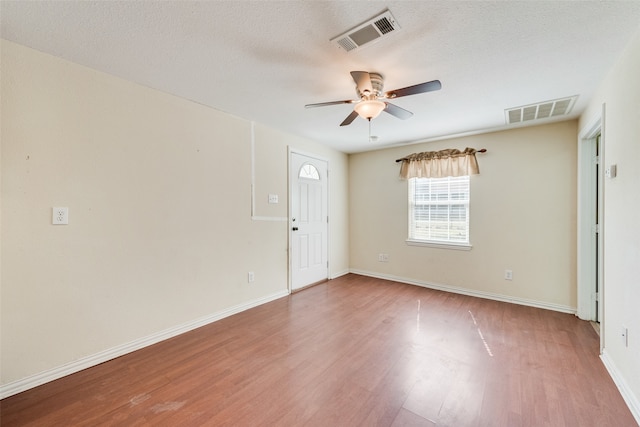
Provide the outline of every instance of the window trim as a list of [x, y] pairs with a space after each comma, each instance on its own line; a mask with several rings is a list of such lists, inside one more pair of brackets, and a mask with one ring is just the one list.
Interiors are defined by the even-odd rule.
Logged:
[[440, 241], [426, 240], [406, 239], [405, 241], [408, 246], [414, 246], [429, 247], [443, 249], [459, 250], [464, 251], [469, 251], [474, 247], [469, 243], [465, 243], [443, 242]]
[[471, 250], [473, 246], [470, 238], [471, 231], [469, 213], [470, 215], [470, 197], [471, 185], [470, 176], [467, 175], [468, 181], [469, 198], [466, 203], [467, 207], [467, 241], [465, 242], [448, 241], [442, 240], [419, 239], [411, 237], [411, 221], [412, 213], [411, 209], [412, 201], [415, 206], [415, 200], [411, 199], [411, 192], [412, 185], [410, 181], [417, 178], [412, 178], [407, 180], [408, 202], [408, 218], [407, 231], [409, 236], [405, 241], [408, 246], [417, 246], [443, 249], [460, 250], [467, 251]]

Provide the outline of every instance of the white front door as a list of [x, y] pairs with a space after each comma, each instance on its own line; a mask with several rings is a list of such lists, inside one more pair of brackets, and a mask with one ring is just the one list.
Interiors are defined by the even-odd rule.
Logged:
[[291, 152], [290, 157], [290, 253], [291, 287], [293, 291], [328, 278], [328, 248], [327, 243], [328, 225], [327, 200], [328, 178], [326, 161]]

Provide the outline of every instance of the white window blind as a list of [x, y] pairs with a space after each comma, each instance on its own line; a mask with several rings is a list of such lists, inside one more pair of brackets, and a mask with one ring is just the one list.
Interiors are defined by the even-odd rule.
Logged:
[[319, 172], [315, 166], [311, 164], [304, 164], [301, 168], [299, 172], [299, 176], [300, 178], [304, 178], [316, 180], [320, 180], [320, 177]]
[[409, 178], [409, 240], [440, 243], [469, 244], [469, 175], [459, 177], [431, 178]]

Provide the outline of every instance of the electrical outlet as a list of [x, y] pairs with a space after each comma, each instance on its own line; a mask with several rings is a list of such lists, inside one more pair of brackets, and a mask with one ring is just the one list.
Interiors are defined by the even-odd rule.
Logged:
[[512, 270], [505, 270], [504, 275], [504, 279], [507, 280], [511, 280], [513, 279], [513, 275]]
[[254, 272], [250, 271], [249, 273], [248, 271], [248, 283], [250, 283], [254, 282], [255, 277]]
[[378, 261], [381, 262], [388, 262], [389, 260], [389, 254], [380, 253], [379, 255], [378, 253]]
[[68, 208], [66, 207], [53, 207], [52, 210], [52, 224], [55, 225], [67, 225], [68, 223]]
[[378, 260], [379, 262], [383, 262], [384, 261], [383, 254], [381, 253], [379, 254], [378, 255]]
[[268, 197], [268, 203], [271, 204], [275, 204], [279, 203], [279, 198], [277, 194], [269, 194]]

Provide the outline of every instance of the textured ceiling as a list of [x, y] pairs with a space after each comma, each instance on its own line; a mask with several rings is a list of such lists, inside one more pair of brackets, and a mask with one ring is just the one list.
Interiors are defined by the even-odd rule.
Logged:
[[[120, 77], [349, 152], [507, 127], [504, 109], [579, 95], [569, 117], [577, 117], [634, 33], [640, 29], [640, 1], [549, 1], [454, 2], [450, 1], [162, 1], [46, 1], [0, 1], [1, 37]], [[348, 72], [353, 70], [374, 71], [385, 75], [385, 91], [437, 79], [444, 85], [441, 91], [400, 98], [392, 102], [415, 113], [413, 117], [403, 121], [384, 113], [372, 121], [372, 134], [380, 137], [376, 143], [368, 142], [368, 123], [359, 117], [349, 127], [338, 127], [353, 107], [347, 104], [305, 110], [304, 104], [355, 98], [355, 85]], [[328, 41], [388, 8], [402, 29], [348, 54]]]

